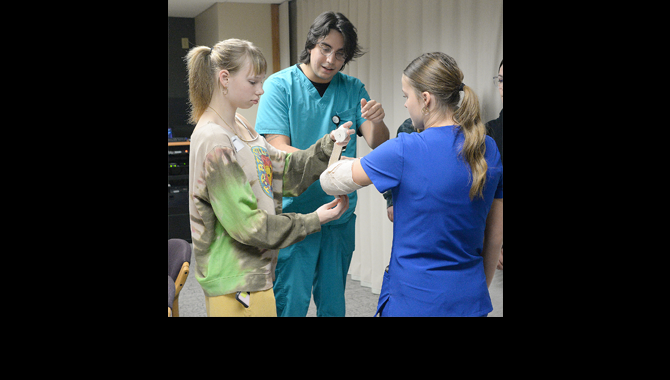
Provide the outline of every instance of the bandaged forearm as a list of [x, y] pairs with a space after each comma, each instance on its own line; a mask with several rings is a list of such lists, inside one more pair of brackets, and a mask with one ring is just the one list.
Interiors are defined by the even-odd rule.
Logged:
[[325, 193], [332, 196], [347, 195], [363, 188], [353, 181], [353, 165], [355, 161], [346, 159], [338, 162], [328, 168], [320, 177], [322, 187]]

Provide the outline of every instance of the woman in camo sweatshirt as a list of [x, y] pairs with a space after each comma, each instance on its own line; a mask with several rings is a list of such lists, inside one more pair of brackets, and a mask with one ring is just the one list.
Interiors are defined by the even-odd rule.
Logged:
[[[188, 64], [192, 123], [196, 125], [191, 141], [189, 194], [192, 235], [196, 265], [193, 271], [205, 294], [208, 316], [277, 316], [273, 289], [274, 274], [279, 250], [303, 240], [307, 235], [321, 231], [321, 225], [337, 219], [348, 209], [348, 197], [341, 197], [310, 214], [282, 214], [282, 197], [298, 196], [317, 180], [326, 168], [334, 146], [335, 136], [326, 135], [308, 150], [288, 154], [274, 148], [259, 135], [245, 118], [236, 113], [237, 109], [248, 109], [257, 104], [263, 92], [267, 63], [260, 50], [248, 41], [232, 39], [217, 44], [214, 48], [198, 47], [191, 50], [186, 58]], [[354, 132], [347, 130], [349, 136]]]

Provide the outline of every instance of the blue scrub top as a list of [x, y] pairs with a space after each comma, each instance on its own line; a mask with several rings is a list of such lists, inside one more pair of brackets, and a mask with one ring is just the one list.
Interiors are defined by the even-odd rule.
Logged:
[[390, 269], [385, 275], [379, 308], [383, 310], [383, 316], [435, 316], [476, 317], [488, 315], [493, 309], [486, 281], [482, 253], [487, 218], [494, 199], [503, 199], [503, 167], [500, 154], [495, 142], [490, 136], [486, 140], [486, 158], [489, 168], [483, 199], [470, 200], [471, 177], [469, 165], [459, 156], [465, 139], [458, 126], [447, 126], [409, 135], [402, 133], [399, 137], [384, 144], [361, 160], [362, 167], [380, 192], [393, 191], [394, 207], [394, 240]]
[[[371, 100], [362, 81], [341, 73], [336, 74], [322, 98], [312, 83], [296, 64], [269, 77], [264, 85], [265, 94], [261, 97], [255, 129], [262, 135], [275, 134], [289, 136], [293, 147], [303, 150], [310, 147], [325, 135], [339, 128], [331, 121], [336, 114], [341, 120], [340, 125], [350, 121], [354, 122], [352, 129], [358, 130], [366, 120], [361, 115], [361, 99]], [[330, 202], [335, 198], [324, 193], [318, 180], [307, 191], [297, 198], [284, 198], [283, 207], [285, 213], [311, 213], [323, 205]], [[339, 220], [329, 223], [333, 225], [346, 223], [354, 213], [357, 203], [357, 194], [353, 192], [350, 196], [350, 209]], [[354, 135], [343, 156], [356, 157], [357, 140]]]

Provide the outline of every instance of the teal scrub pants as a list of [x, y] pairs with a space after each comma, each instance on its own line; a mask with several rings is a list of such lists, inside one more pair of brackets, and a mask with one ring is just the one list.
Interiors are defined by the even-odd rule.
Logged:
[[346, 280], [355, 248], [355, 234], [356, 214], [351, 219], [343, 224], [333, 226], [325, 225], [320, 233], [310, 235], [302, 242], [280, 251], [276, 273], [276, 280], [274, 284], [274, 290], [277, 303], [277, 316], [282, 317], [306, 317], [309, 307], [313, 290], [318, 317], [345, 317], [346, 312], [345, 297]]

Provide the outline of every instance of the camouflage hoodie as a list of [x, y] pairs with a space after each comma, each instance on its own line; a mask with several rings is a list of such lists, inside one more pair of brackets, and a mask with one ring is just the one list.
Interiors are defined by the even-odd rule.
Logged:
[[215, 124], [208, 124], [195, 131], [191, 139], [189, 193], [191, 226], [196, 266], [193, 272], [208, 298], [244, 291], [252, 292], [268, 290], [273, 287], [274, 275], [279, 250], [304, 240], [307, 235], [321, 231], [321, 226], [317, 214], [282, 214], [282, 197], [294, 197], [299, 195], [315, 182], [326, 168], [334, 145], [328, 134], [307, 150], [288, 154], [272, 147], [262, 136], [252, 143], [244, 142], [224, 128]]

